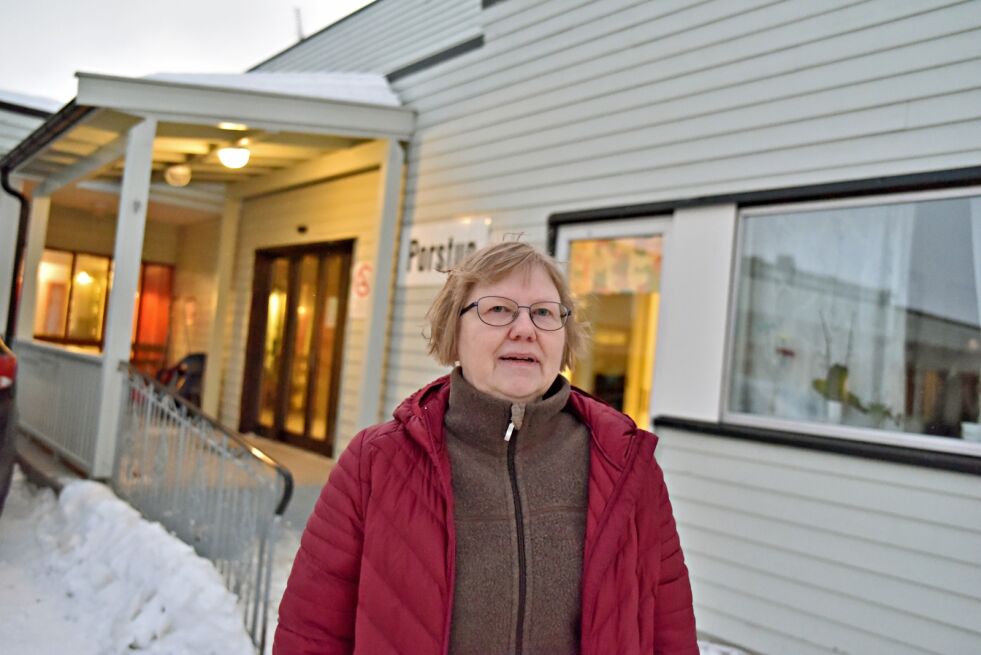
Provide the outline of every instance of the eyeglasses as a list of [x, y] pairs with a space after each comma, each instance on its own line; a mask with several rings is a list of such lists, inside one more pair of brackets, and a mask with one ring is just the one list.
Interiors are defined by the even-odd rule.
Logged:
[[463, 308], [460, 312], [460, 317], [472, 308], [477, 308], [477, 315], [481, 321], [488, 325], [499, 327], [508, 325], [517, 320], [521, 308], [527, 309], [532, 322], [537, 328], [547, 331], [553, 331], [561, 329], [565, 324], [571, 312], [568, 308], [558, 302], [543, 301], [535, 303], [529, 306], [523, 306], [508, 298], [495, 296], [486, 296], [480, 298]]

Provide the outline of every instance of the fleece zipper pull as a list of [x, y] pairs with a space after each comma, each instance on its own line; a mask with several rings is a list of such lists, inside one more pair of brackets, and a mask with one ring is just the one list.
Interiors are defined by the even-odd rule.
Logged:
[[516, 403], [511, 405], [510, 412], [510, 421], [504, 437], [505, 442], [510, 443], [511, 438], [514, 430], [521, 429], [525, 412], [525, 405]]

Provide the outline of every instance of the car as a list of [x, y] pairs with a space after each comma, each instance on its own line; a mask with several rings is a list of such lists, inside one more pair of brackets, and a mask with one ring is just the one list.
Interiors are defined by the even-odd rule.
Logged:
[[10, 487], [16, 455], [16, 409], [15, 402], [17, 358], [0, 337], [0, 512], [1, 514]]

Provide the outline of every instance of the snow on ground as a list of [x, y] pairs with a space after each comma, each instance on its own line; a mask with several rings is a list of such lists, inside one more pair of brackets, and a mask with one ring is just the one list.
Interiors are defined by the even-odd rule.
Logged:
[[[0, 522], [0, 627], [4, 654], [59, 655], [68, 651], [76, 655], [252, 655], [254, 650], [233, 595], [227, 591], [214, 567], [158, 524], [148, 522], [102, 484], [88, 481], [71, 481], [57, 498], [51, 490], [34, 488], [17, 469]], [[274, 551], [266, 651], [270, 654], [279, 604], [299, 542], [299, 530], [286, 524]], [[742, 655], [738, 650], [699, 641], [701, 655]]]
[[88, 481], [69, 482], [57, 499], [50, 490], [35, 490], [17, 471], [0, 523], [0, 625], [4, 653], [42, 655], [70, 652], [80, 655], [106, 655], [133, 653], [160, 655], [242, 655], [255, 653], [232, 594], [226, 590], [214, 567], [158, 524], [146, 522], [132, 507], [115, 497], [105, 485]]

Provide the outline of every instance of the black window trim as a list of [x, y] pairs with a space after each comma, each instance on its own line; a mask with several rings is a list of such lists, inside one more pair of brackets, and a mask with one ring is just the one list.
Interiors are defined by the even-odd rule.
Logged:
[[477, 36], [430, 55], [386, 74], [387, 81], [391, 83], [415, 73], [419, 72], [483, 47], [485, 37], [481, 34]]
[[660, 414], [652, 419], [655, 431], [662, 427], [711, 436], [829, 453], [880, 461], [981, 476], [981, 457], [970, 455], [851, 439], [745, 425], [737, 425], [725, 422], [710, 422]]

